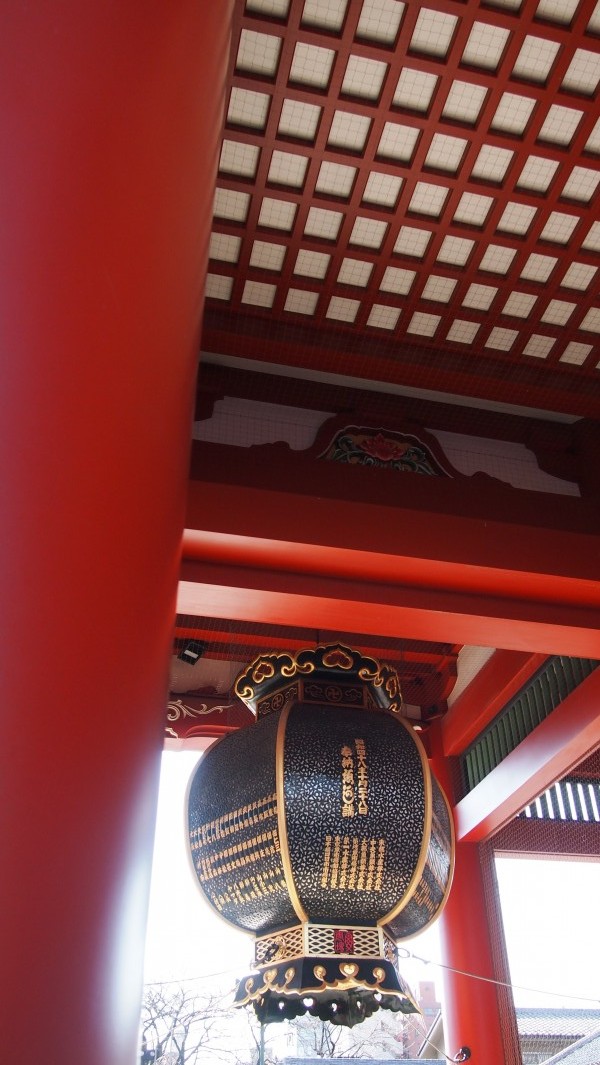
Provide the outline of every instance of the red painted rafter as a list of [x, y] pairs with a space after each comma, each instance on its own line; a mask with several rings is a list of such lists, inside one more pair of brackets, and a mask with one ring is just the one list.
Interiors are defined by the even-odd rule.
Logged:
[[553, 857], [565, 860], [598, 860], [598, 823], [548, 820], [535, 818], [515, 818], [494, 836], [494, 852], [507, 856], [522, 857], [526, 855], [546, 859]]
[[488, 838], [511, 820], [527, 805], [557, 780], [564, 776], [600, 744], [600, 715], [598, 711], [600, 696], [600, 669], [596, 669], [513, 751], [454, 807], [458, 840], [480, 841]]
[[[243, 625], [239, 623], [227, 627], [212, 619], [179, 617], [175, 629], [175, 639], [194, 639], [210, 644], [210, 658], [236, 659], [238, 649], [256, 649], [256, 654], [270, 650], [298, 650], [317, 643], [340, 642], [346, 636], [346, 632], [323, 630], [316, 628], [302, 632], [293, 628], [269, 631], [267, 627], [256, 623]], [[425, 675], [433, 670], [446, 669], [455, 662], [460, 649], [459, 645], [448, 645], [446, 652], [443, 644], [427, 644], [400, 640], [384, 642], [362, 635], [360, 651], [373, 657], [393, 663], [396, 668], [410, 675]]]
[[441, 724], [443, 747], [446, 756], [456, 756], [462, 752], [531, 678], [548, 656], [541, 654], [497, 649], [453, 704]]

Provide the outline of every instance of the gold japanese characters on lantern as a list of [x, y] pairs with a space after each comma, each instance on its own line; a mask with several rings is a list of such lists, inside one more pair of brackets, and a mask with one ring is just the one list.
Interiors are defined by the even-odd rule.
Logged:
[[256, 714], [256, 723], [221, 738], [204, 755], [191, 782], [188, 801], [189, 840], [194, 867], [204, 896], [224, 919], [255, 936], [255, 972], [240, 981], [235, 1004], [252, 1004], [261, 1022], [287, 1018], [307, 1012], [338, 1024], [354, 1025], [380, 1008], [412, 1013], [418, 1010], [397, 968], [397, 942], [418, 934], [439, 915], [449, 891], [453, 865], [453, 828], [448, 803], [431, 773], [421, 741], [403, 716], [399, 682], [395, 671], [340, 644], [289, 654], [259, 656], [236, 681], [236, 692]]

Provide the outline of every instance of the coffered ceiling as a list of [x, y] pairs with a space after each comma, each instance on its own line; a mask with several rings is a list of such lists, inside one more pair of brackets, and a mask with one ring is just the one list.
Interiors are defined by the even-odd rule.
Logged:
[[598, 187], [600, 183], [600, 5], [594, 0], [429, 0], [237, 0], [211, 242], [203, 346], [208, 357], [248, 360], [287, 373], [331, 374], [568, 414], [595, 418], [599, 409], [600, 324]]

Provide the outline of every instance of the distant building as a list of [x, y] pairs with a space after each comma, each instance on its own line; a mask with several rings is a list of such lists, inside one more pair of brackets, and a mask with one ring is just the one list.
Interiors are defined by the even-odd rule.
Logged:
[[406, 1025], [404, 1031], [404, 1052], [407, 1057], [413, 1056], [418, 1059], [420, 1049], [424, 1042], [423, 1033], [428, 1033], [440, 1012], [440, 1003], [437, 998], [434, 981], [420, 981], [418, 987], [417, 1001], [422, 1013], [422, 1019], [420, 1025]]
[[[597, 1065], [600, 1060], [600, 1009], [518, 1007], [516, 1011], [517, 1026], [522, 1055], [522, 1065]], [[438, 1013], [428, 1033], [428, 1041], [423, 1041], [416, 1054], [420, 1060], [443, 1058], [444, 1036], [441, 1013]], [[434, 1052], [433, 1045], [441, 1049], [439, 1053]]]
[[[596, 1050], [600, 1044], [600, 1009], [585, 1009], [517, 1008], [516, 1013], [523, 1058], [523, 1065], [537, 1065], [556, 1060], [574, 1065], [576, 1058], [571, 1056], [575, 1043], [586, 1041], [590, 1049], [589, 1039], [595, 1039]], [[595, 1065], [600, 1059], [597, 1054], [579, 1060], [586, 1065]]]

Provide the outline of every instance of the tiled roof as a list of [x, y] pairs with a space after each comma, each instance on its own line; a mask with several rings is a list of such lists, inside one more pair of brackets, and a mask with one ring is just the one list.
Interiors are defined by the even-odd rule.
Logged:
[[585, 1009], [567, 1008], [563, 1009], [543, 1008], [518, 1008], [516, 1012], [519, 1035], [564, 1035], [576, 1037], [587, 1036], [591, 1029], [600, 1029], [600, 1009]]
[[547, 1060], [546, 1065], [596, 1065], [600, 1060], [600, 1030], [590, 1035], [586, 1036], [551, 1058]]

